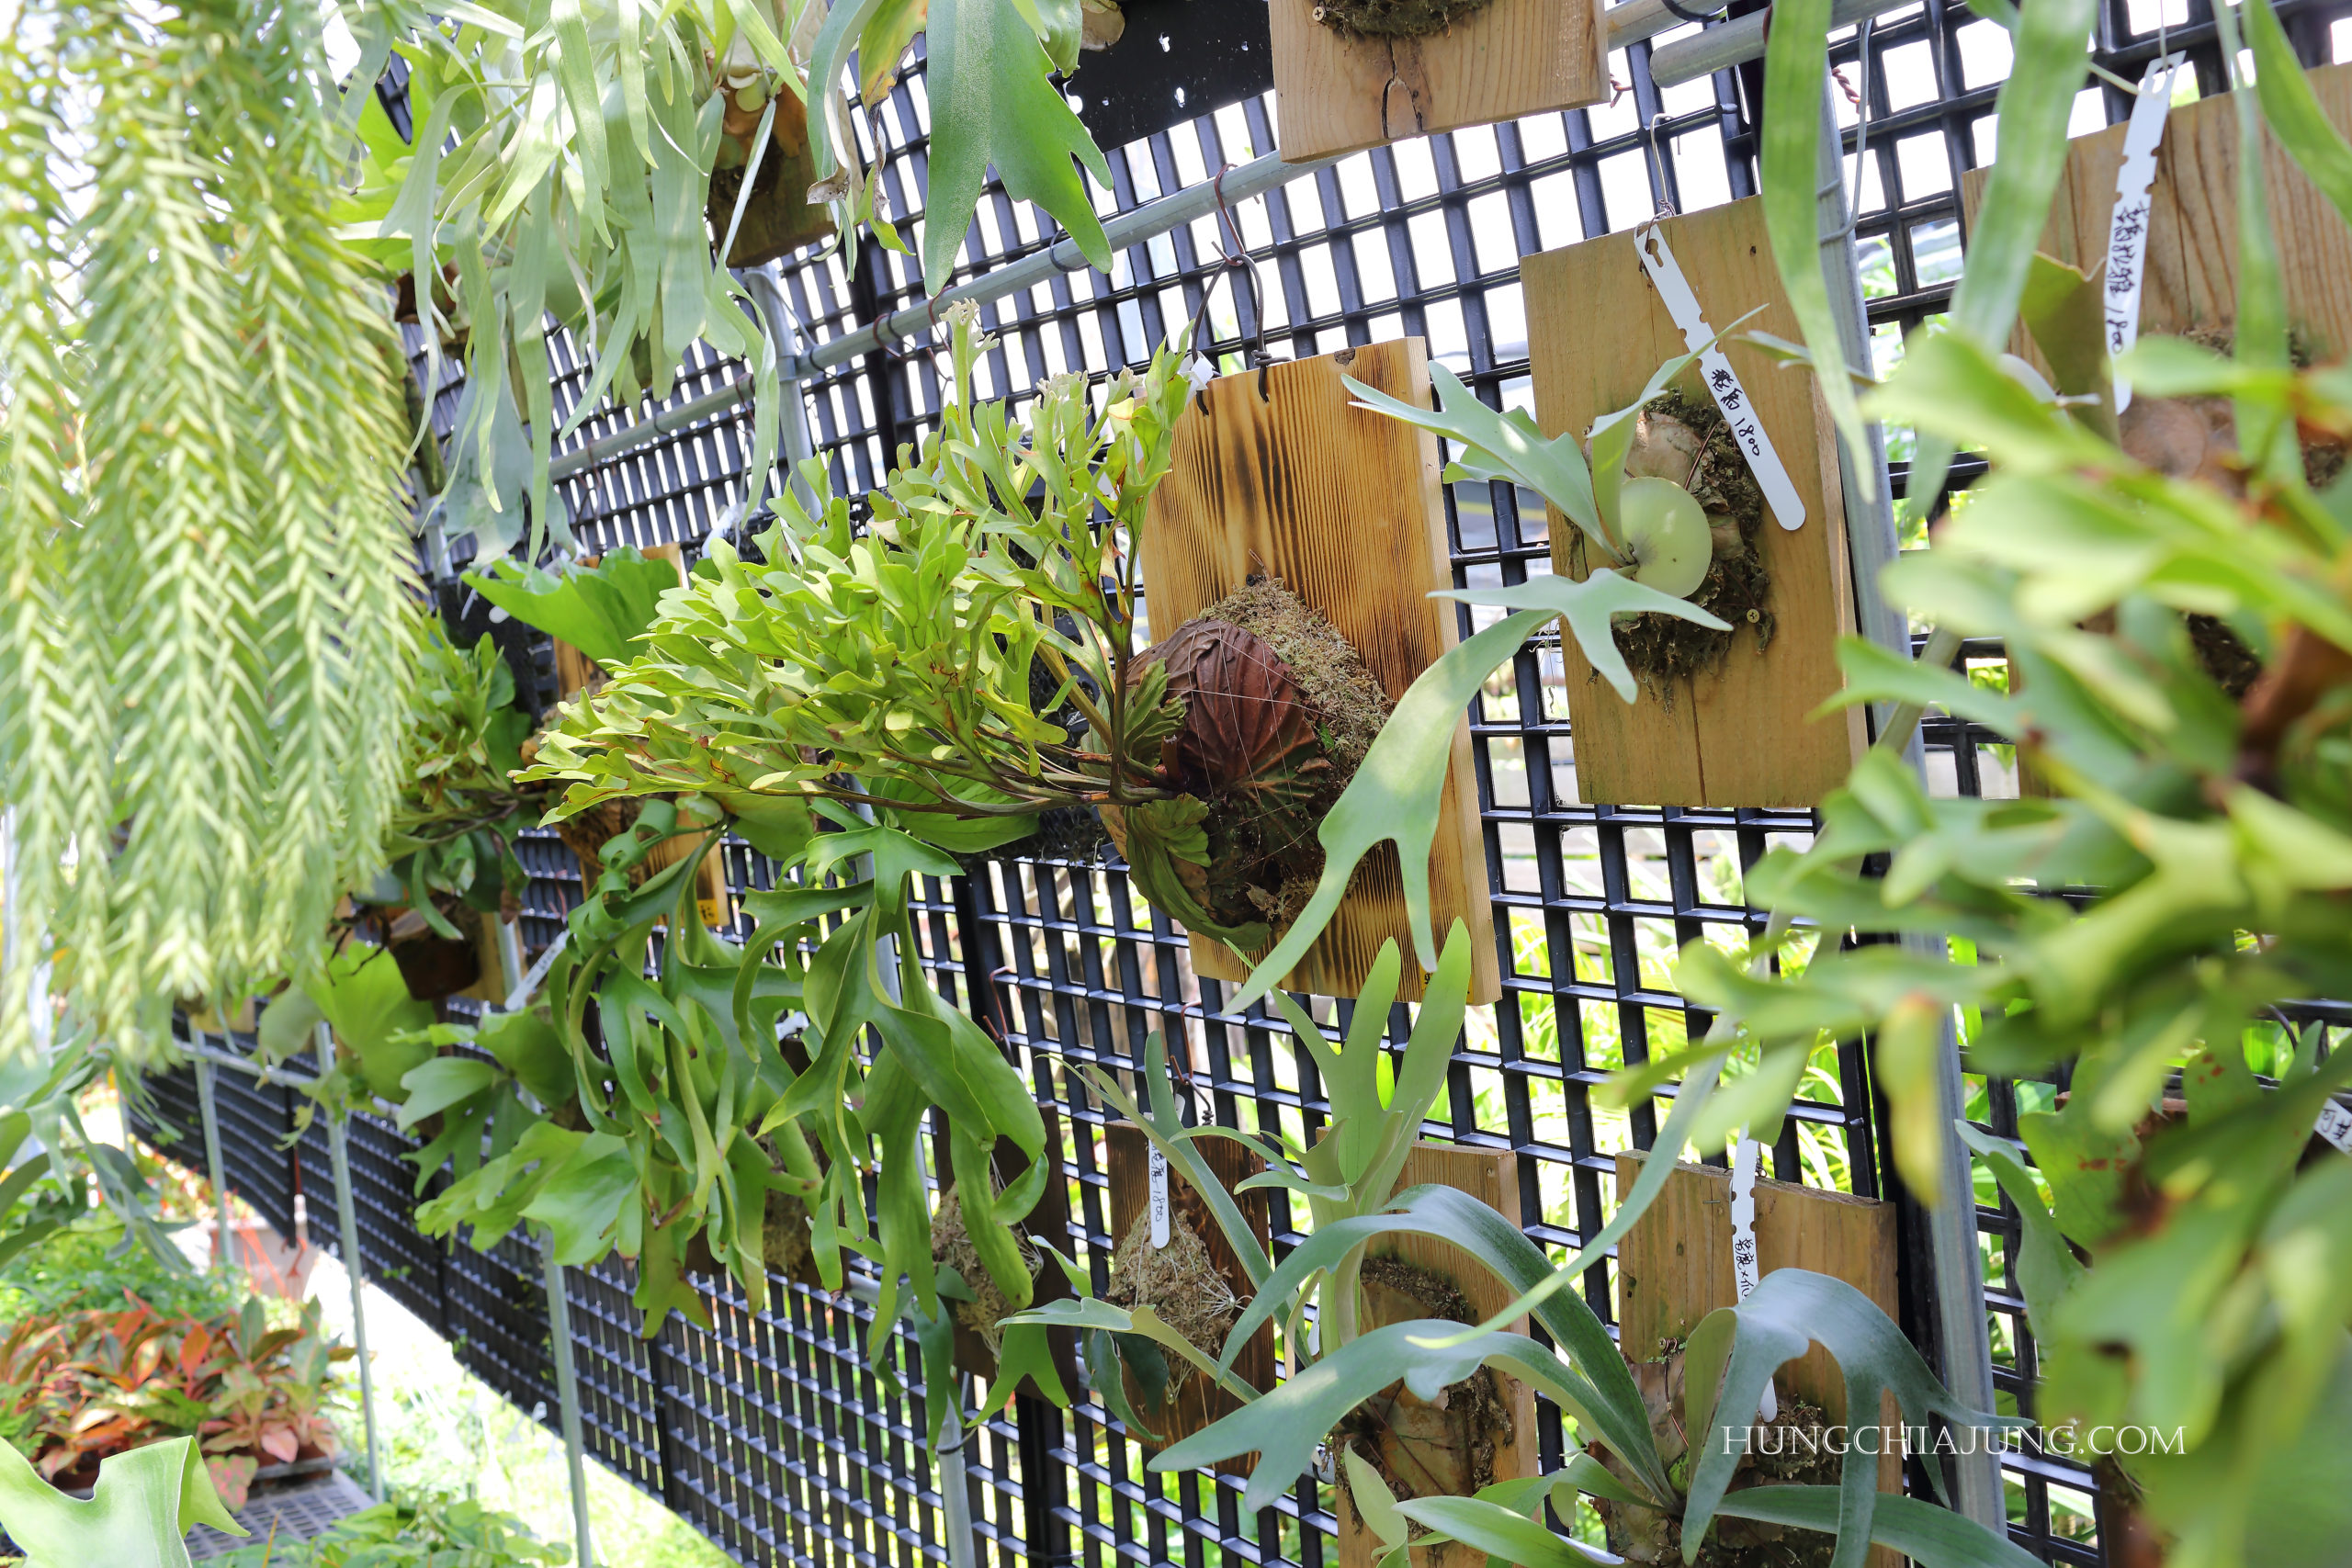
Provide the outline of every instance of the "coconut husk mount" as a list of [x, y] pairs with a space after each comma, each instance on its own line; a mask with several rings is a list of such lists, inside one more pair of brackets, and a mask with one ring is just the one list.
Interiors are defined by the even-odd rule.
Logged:
[[[1253, 956], [1277, 940], [1312, 892], [1324, 863], [1316, 829], [1351, 778], [1394, 705], [1351, 643], [1275, 578], [1258, 575], [1143, 652], [1128, 667], [1129, 689], [1144, 689], [1164, 679], [1167, 694], [1183, 705], [1184, 719], [1160, 747], [1160, 778], [1179, 797], [1141, 807], [1104, 807], [1103, 825], [1130, 863], [1160, 854], [1197, 915], [1187, 923]], [[1166, 837], [1193, 828], [1203, 835], [1204, 861], [1168, 853]]]

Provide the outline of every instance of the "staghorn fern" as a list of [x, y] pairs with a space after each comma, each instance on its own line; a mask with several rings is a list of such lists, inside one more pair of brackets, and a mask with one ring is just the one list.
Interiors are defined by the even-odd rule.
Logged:
[[57, 958], [54, 984], [99, 1029], [135, 1052], [156, 1036], [174, 998], [224, 996], [300, 962], [342, 886], [374, 869], [395, 790], [405, 710], [407, 545], [396, 483], [401, 451], [390, 330], [334, 231], [345, 140], [307, 10], [211, 0], [170, 14], [30, 6], [0, 50], [0, 780], [12, 835], [9, 947], [0, 954], [0, 1058], [30, 1039], [42, 961]]

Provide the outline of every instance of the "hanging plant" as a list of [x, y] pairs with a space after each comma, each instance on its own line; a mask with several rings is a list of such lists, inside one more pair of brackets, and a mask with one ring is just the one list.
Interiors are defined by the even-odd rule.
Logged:
[[338, 237], [348, 128], [307, 12], [220, 1], [140, 17], [35, 3], [14, 13], [0, 46], [0, 377], [8, 390], [1, 428], [0, 792], [7, 818], [10, 934], [0, 949], [0, 1060], [18, 1061], [52, 1030], [56, 999], [136, 1061], [166, 1045], [174, 1000], [203, 998], [225, 1010], [276, 975], [314, 964], [337, 895], [379, 864], [400, 779], [411, 637], [398, 352], [382, 304]]

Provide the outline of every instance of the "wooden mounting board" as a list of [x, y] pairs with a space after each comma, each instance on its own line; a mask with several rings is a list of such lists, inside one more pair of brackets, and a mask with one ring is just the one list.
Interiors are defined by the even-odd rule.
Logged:
[[[731, 918], [732, 904], [720, 855], [716, 851], [705, 859], [698, 874], [697, 901], [703, 923], [715, 930], [725, 926]], [[602, 672], [594, 661], [559, 637], [553, 642], [559, 701], [566, 701], [584, 689]], [[657, 874], [692, 852], [693, 840], [679, 837], [656, 845], [646, 856], [647, 876]], [[648, 560], [668, 560], [676, 569], [681, 584], [688, 580], [682, 544], [671, 543], [646, 547], [639, 552]], [[597, 874], [594, 867], [583, 865], [582, 875], [592, 888]], [[580, 564], [592, 568], [601, 557], [583, 557]]]
[[[1730, 1171], [1679, 1163], [1652, 1203], [1619, 1244], [1617, 1258], [1620, 1344], [1630, 1359], [1657, 1359], [1661, 1339], [1683, 1340], [1710, 1311], [1736, 1304], [1738, 1297], [1731, 1250]], [[1889, 1203], [1758, 1177], [1755, 1191], [1758, 1275], [1791, 1267], [1833, 1276], [1853, 1285], [1893, 1318], [1898, 1314], [1894, 1208]], [[1831, 1355], [1817, 1344], [1777, 1377], [1778, 1387], [1823, 1407], [1832, 1422], [1846, 1421], [1842, 1377]], [[1616, 1156], [1617, 1190], [1629, 1191], [1646, 1155], [1633, 1151]], [[1901, 1492], [1901, 1460], [1891, 1453], [1881, 1460], [1880, 1491]], [[1894, 1568], [1904, 1560], [1884, 1548], [1871, 1548], [1872, 1568]], [[1890, 1394], [1881, 1414], [1885, 1424], [1900, 1421]]]
[[[1398, 1190], [1423, 1184], [1449, 1185], [1501, 1213], [1515, 1228], [1522, 1223], [1515, 1156], [1510, 1152], [1424, 1142], [1413, 1146], [1397, 1183]], [[1409, 1235], [1371, 1245], [1368, 1256], [1397, 1258], [1451, 1279], [1480, 1322], [1509, 1305], [1518, 1294], [1453, 1244], [1429, 1236]], [[1493, 1477], [1498, 1481], [1536, 1474], [1539, 1454], [1533, 1395], [1525, 1383], [1497, 1373], [1513, 1423], [1510, 1441], [1497, 1443]], [[1341, 1568], [1373, 1568], [1382, 1554], [1379, 1540], [1356, 1519], [1344, 1488], [1334, 1488]], [[1410, 1553], [1413, 1568], [1485, 1568], [1486, 1555], [1454, 1542], [1435, 1548], [1417, 1548]], [[1526, 1333], [1528, 1321], [1522, 1316], [1506, 1326], [1509, 1332]]]
[[[1112, 1244], [1114, 1252], [1149, 1207], [1149, 1145], [1142, 1131], [1130, 1122], [1115, 1122], [1104, 1128]], [[1125, 1383], [1130, 1406], [1170, 1444], [1193, 1435], [1239, 1407], [1239, 1401], [1193, 1368], [1170, 1408], [1154, 1413], [1136, 1403], [1142, 1394], [1130, 1376]], [[1250, 1277], [1232, 1246], [1188, 1180], [1171, 1165], [1169, 1182], [1171, 1210], [1202, 1239], [1220, 1274], [1245, 1303], [1252, 1293]], [[1228, 1192], [1264, 1168], [1264, 1161], [1234, 1139], [1208, 1138], [1193, 1143]], [[1235, 1371], [1248, 1384], [1262, 1392], [1272, 1390], [1279, 1372], [1272, 1323], [1256, 1331], [1235, 1362]], [[1236, 1201], [1263, 1257], [1271, 1244], [1270, 1209], [1266, 1191], [1235, 1192]], [[1246, 1475], [1258, 1461], [1254, 1450], [1211, 1467], [1228, 1473]], [[1222, 1352], [1222, 1345], [1198, 1347], [1214, 1358]]]
[[1315, 19], [1317, 0], [1271, 0], [1270, 17], [1277, 98], [1278, 141], [1283, 157], [1294, 164], [1439, 131], [1603, 102], [1611, 96], [1600, 6], [1593, 0], [1495, 0], [1433, 36], [1411, 39], [1344, 36]]
[[[2238, 224], [2236, 195], [2238, 133], [2234, 102], [2225, 94], [2172, 109], [2158, 151], [2141, 299], [2143, 335], [2177, 335], [2191, 328], [2230, 327], [2236, 319]], [[2304, 333], [2317, 363], [2352, 354], [2352, 231], [2274, 138], [2266, 138], [2265, 183], [2288, 296], [2290, 321]], [[2092, 275], [2103, 270], [2125, 129], [2120, 125], [2072, 141], [2040, 249]], [[2340, 131], [2352, 132], [2352, 66], [2335, 64], [2308, 73], [2323, 113]], [[1967, 224], [1973, 228], [1990, 170], [1965, 174], [1961, 190]], [[2011, 346], [2046, 373], [2048, 367], [2020, 326]]]
[[[1842, 686], [1834, 641], [1854, 628], [1853, 591], [1833, 428], [1807, 374], [1781, 367], [1743, 339], [1751, 330], [1800, 338], [1770, 255], [1758, 197], [1664, 221], [1666, 237], [1710, 324], [1718, 331], [1762, 305], [1724, 349], [1807, 511], [1804, 525], [1790, 532], [1768, 515], [1756, 541], [1770, 575], [1777, 631], [1765, 653], [1742, 631], [1716, 670], [1682, 685], [1670, 707], [1646, 688], [1629, 705], [1593, 673], [1570, 637], [1564, 649], [1579, 798], [1585, 802], [1690, 807], [1811, 807], [1841, 784], [1868, 744], [1862, 710], [1815, 721], [1809, 716]], [[1631, 403], [1660, 364], [1685, 352], [1683, 340], [1642, 265], [1632, 231], [1532, 256], [1522, 264], [1537, 420], [1546, 434], [1587, 432], [1596, 418]], [[1549, 513], [1555, 571], [1581, 578], [1577, 528], [1555, 508]], [[1686, 374], [1686, 391], [1702, 397], [1695, 367]]]
[[[1152, 636], [1161, 638], [1258, 573], [1271, 574], [1322, 615], [1355, 647], [1393, 700], [1455, 642], [1453, 604], [1427, 596], [1452, 584], [1436, 437], [1406, 423], [1352, 406], [1343, 375], [1425, 408], [1431, 403], [1423, 341], [1410, 337], [1271, 367], [1262, 401], [1254, 370], [1212, 381], [1187, 410], [1176, 431], [1171, 469], [1152, 498], [1139, 548]], [[1467, 921], [1473, 944], [1472, 1003], [1493, 1002], [1499, 992], [1467, 716], [1458, 720], [1431, 864], [1431, 921], [1441, 945], [1453, 919]], [[1404, 955], [1399, 998], [1419, 999], [1424, 976], [1415, 961], [1396, 860], [1385, 845], [1366, 859], [1340, 911], [1285, 983], [1294, 991], [1353, 998], [1386, 939], [1396, 938]], [[1249, 967], [1220, 942], [1194, 936], [1191, 954], [1197, 974], [1224, 980], [1245, 979]]]

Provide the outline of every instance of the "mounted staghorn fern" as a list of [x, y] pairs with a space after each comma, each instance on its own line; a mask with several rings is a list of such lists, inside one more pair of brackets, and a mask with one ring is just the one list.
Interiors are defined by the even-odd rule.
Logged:
[[[2022, 1568], [2033, 1560], [1972, 1522], [1904, 1497], [1877, 1495], [1878, 1454], [1849, 1450], [1834, 1486], [1779, 1486], [1744, 1461], [1767, 1379], [1818, 1340], [1845, 1372], [1848, 1410], [1876, 1412], [1882, 1390], [1894, 1393], [1908, 1425], [1937, 1416], [1971, 1429], [2015, 1427], [2017, 1420], [1964, 1408], [1939, 1385], [1895, 1325], [1849, 1284], [1797, 1269], [1775, 1271], [1739, 1308], [1713, 1313], [1692, 1334], [1670, 1411], [1651, 1407], [1605, 1325], [1574, 1286], [1630, 1228], [1665, 1182], [1714, 1093], [1712, 1065], [1689, 1076], [1648, 1160], [1608, 1225], [1557, 1269], [1515, 1225], [1466, 1194], [1442, 1185], [1396, 1190], [1407, 1156], [1443, 1085], [1468, 994], [1469, 937], [1457, 921], [1400, 1055], [1387, 1057], [1382, 1034], [1401, 965], [1393, 942], [1374, 967], [1344, 1043], [1330, 1041], [1286, 995], [1276, 997], [1330, 1095], [1330, 1122], [1311, 1146], [1227, 1128], [1182, 1126], [1159, 1038], [1148, 1043], [1138, 1102], [1103, 1072], [1089, 1070], [1095, 1089], [1137, 1126], [1201, 1198], [1249, 1274], [1253, 1292], [1220, 1347], [1192, 1344], [1156, 1309], [1091, 1297], [1055, 1303], [1008, 1320], [1008, 1338], [1060, 1325], [1084, 1337], [1098, 1391], [1129, 1427], [1148, 1433], [1148, 1414], [1127, 1406], [1120, 1365], [1184, 1364], [1241, 1400], [1241, 1408], [1155, 1457], [1151, 1469], [1172, 1472], [1257, 1452], [1242, 1506], [1266, 1507], [1329, 1448], [1353, 1507], [1390, 1568], [1403, 1568], [1410, 1550], [1456, 1540], [1513, 1563], [1570, 1565], [1616, 1561], [1548, 1530], [1536, 1517], [1548, 1500], [1568, 1517], [1580, 1493], [1612, 1509], [1612, 1539], [1634, 1561], [1715, 1562], [1725, 1532], [1762, 1524], [1780, 1532], [1770, 1561], [1859, 1563], [1870, 1541], [1893, 1546], [1932, 1568]], [[1444, 1492], [1429, 1429], [1414, 1427], [1415, 1465], [1390, 1462], [1387, 1434], [1403, 1393], [1476, 1423], [1498, 1373], [1526, 1382], [1559, 1404], [1584, 1450], [1549, 1476], [1472, 1479], [1475, 1495]], [[1447, 1298], [1397, 1278], [1397, 1263], [1371, 1256], [1374, 1244], [1416, 1235], [1444, 1239], [1520, 1297], [1481, 1325], [1450, 1321], [1427, 1309]], [[1196, 1145], [1210, 1137], [1239, 1139], [1267, 1158], [1269, 1169], [1242, 1187], [1283, 1187], [1308, 1206], [1314, 1229], [1277, 1264], [1258, 1242]], [[1269, 1321], [1283, 1326], [1292, 1371], [1273, 1388], [1252, 1388], [1233, 1369], [1253, 1333]], [[1374, 1318], [1374, 1268], [1380, 1299], [1423, 1307], [1423, 1316]], [[1557, 1348], [1498, 1327], [1529, 1312]], [[993, 1408], [1018, 1376], [1009, 1351], [1004, 1373], [980, 1402]], [[1789, 1529], [1824, 1538], [1822, 1553], [1800, 1556]], [[1085, 1272], [1062, 1262], [1083, 1292]]]
[[[1981, 300], [2013, 285], [2064, 400], [1956, 303], [1952, 330], [1914, 337], [1872, 412], [1917, 424], [1925, 448], [1981, 442], [1992, 469], [1934, 538], [1883, 574], [1888, 598], [1951, 636], [2000, 640], [2014, 676], [2000, 689], [1858, 642], [1842, 649], [1849, 702], [1934, 705], [2016, 746], [2023, 798], [1939, 798], [1893, 756], [1873, 753], [1823, 806], [1824, 829], [1807, 852], [1767, 854], [1747, 881], [1772, 921], [1746, 954], [1687, 947], [1677, 983], [1719, 1020], [1704, 1043], [1658, 1073], [1758, 1052], [1764, 1086], [1826, 1040], [1867, 1037], [1891, 1107], [1895, 1163], [1922, 1198], [1953, 1203], [1951, 1138], [1963, 1139], [2020, 1217], [2009, 1264], [2040, 1353], [2039, 1418], [2093, 1459], [2100, 1541], [2112, 1561], [2195, 1568], [2296, 1568], [2339, 1562], [2352, 1518], [2352, 1162], [2314, 1134], [2352, 1075], [2352, 1058], [2323, 1023], [2292, 1021], [2298, 999], [2346, 995], [2352, 943], [2352, 491], [2311, 457], [2352, 436], [2352, 385], [2343, 366], [2295, 369], [2262, 151], [2273, 137], [2352, 222], [2352, 148], [2326, 123], [2267, 0], [2244, 10], [2260, 82], [2233, 96], [2240, 151], [2233, 357], [2184, 340], [2145, 337], [2112, 377], [2188, 439], [2144, 442], [2115, 416], [2102, 338], [2067, 326], [2082, 284], [2034, 255], [2049, 195], [1995, 182], [1961, 295]], [[2066, 1090], [2036, 1106], [2020, 1088], [2017, 1143], [1951, 1117], [1935, 1081], [1957, 1025], [1971, 1072], [2057, 1080]], [[1844, 947], [1824, 940], [1800, 974], [1764, 975], [1799, 920], [1827, 932], [1899, 932], [1927, 941]], [[2059, 25], [2078, 47], [2081, 17], [2028, 0], [2019, 28]], [[2223, 629], [2251, 669], [2218, 664], [2202, 622]], [[2217, 12], [2222, 59], [2239, 60], [2236, 16]], [[2005, 88], [2000, 144], [2033, 146], [2013, 122]], [[2137, 1427], [2144, 1452], [2098, 1435]]]
[[1706, 579], [1713, 548], [1708, 516], [1682, 486], [1663, 477], [1625, 475], [1645, 409], [1699, 355], [1696, 350], [1661, 364], [1638, 400], [1594, 423], [1589, 465], [1575, 435], [1546, 438], [1524, 412], [1489, 409], [1444, 367], [1430, 367], [1440, 407], [1432, 412], [1349, 378], [1362, 406], [1447, 436], [1458, 448], [1445, 479], [1508, 479], [1537, 491], [1574, 521], [1605, 565], [1579, 581], [1546, 575], [1510, 588], [1445, 592], [1435, 596], [1513, 612], [1442, 656], [1413, 682], [1317, 831], [1324, 854], [1320, 880], [1278, 944], [1259, 960], [1231, 1005], [1243, 1006], [1271, 992], [1294, 969], [1338, 911], [1356, 866], [1381, 841], [1396, 843], [1418, 958], [1426, 970], [1438, 963], [1430, 911], [1429, 870], [1453, 730], [1460, 716], [1495, 671], [1514, 657], [1528, 637], [1555, 616], [1596, 670], [1627, 703], [1636, 699], [1635, 678], [1612, 628], [1616, 621], [1647, 612], [1723, 633], [1729, 624], [1687, 601]]
[[399, 780], [409, 649], [397, 357], [383, 309], [368, 296], [335, 232], [342, 109], [304, 12], [219, 0], [171, 13], [30, 6], [0, 46], [0, 789], [7, 813], [9, 931], [0, 958], [0, 1058], [24, 1051], [57, 994], [135, 1056], [159, 1040], [175, 998], [224, 998], [306, 962], [336, 895], [378, 864]]

